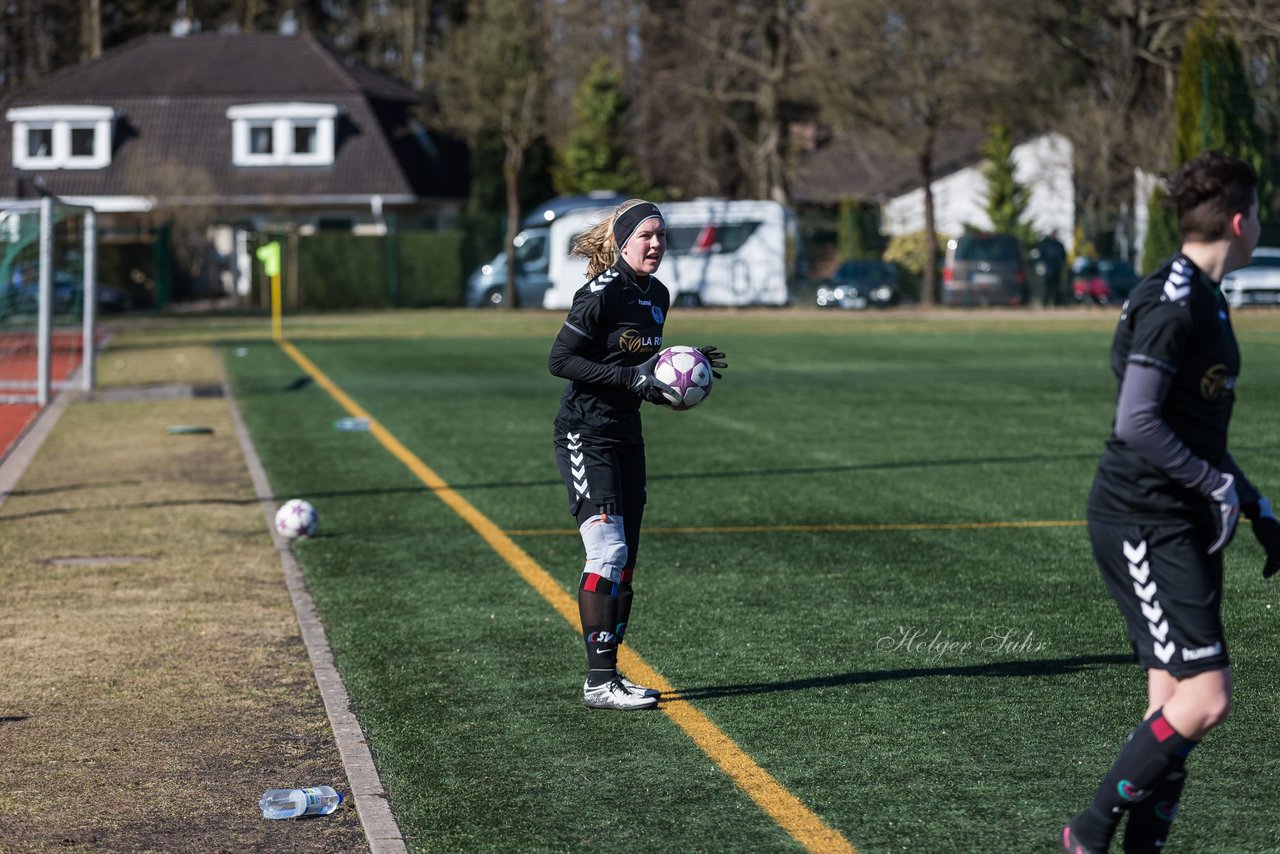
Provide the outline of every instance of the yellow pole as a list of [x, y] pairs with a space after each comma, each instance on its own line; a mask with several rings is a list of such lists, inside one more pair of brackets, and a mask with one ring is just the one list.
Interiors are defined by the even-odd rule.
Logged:
[[281, 286], [280, 275], [277, 273], [271, 276], [272, 329], [273, 340], [278, 342], [283, 340], [282, 325]]
[[282, 300], [280, 276], [281, 268], [281, 256], [280, 245], [278, 241], [273, 241], [258, 248], [255, 254], [263, 265], [264, 271], [271, 279], [271, 295], [272, 331], [273, 339], [278, 342], [283, 340], [282, 325]]

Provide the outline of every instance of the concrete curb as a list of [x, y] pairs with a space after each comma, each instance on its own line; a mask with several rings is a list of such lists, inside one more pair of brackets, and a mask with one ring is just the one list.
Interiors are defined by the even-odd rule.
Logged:
[[325, 632], [299, 566], [286, 540], [274, 531], [274, 517], [277, 507], [269, 482], [242, 418], [224, 369], [224, 393], [253, 484], [282, 564], [286, 582], [321, 695], [348, 778], [357, 811], [373, 854], [405, 854], [407, 848], [391, 811], [388, 800], [360, 726], [350, 708], [350, 699], [335, 665]]

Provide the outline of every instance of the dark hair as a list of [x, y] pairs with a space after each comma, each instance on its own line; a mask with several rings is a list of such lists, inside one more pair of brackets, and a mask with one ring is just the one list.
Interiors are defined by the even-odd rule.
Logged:
[[1184, 163], [1168, 182], [1168, 202], [1177, 212], [1179, 232], [1184, 239], [1211, 241], [1222, 239], [1229, 233], [1231, 218], [1238, 213], [1247, 214], [1255, 200], [1258, 180], [1255, 170], [1246, 162], [1219, 151], [1208, 150]]

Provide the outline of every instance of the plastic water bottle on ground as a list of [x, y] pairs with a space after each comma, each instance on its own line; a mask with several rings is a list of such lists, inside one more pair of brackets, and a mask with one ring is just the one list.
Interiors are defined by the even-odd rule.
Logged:
[[368, 418], [356, 417], [346, 417], [333, 422], [334, 429], [338, 431], [370, 431], [370, 422]]
[[342, 802], [343, 796], [328, 785], [316, 787], [300, 789], [271, 789], [264, 793], [260, 799], [259, 803], [265, 819], [283, 819], [315, 815], [327, 815], [335, 811]]

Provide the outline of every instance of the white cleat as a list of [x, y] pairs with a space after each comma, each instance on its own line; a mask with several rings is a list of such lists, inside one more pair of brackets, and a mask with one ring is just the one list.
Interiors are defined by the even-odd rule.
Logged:
[[642, 686], [632, 682], [624, 676], [619, 674], [617, 678], [629, 692], [645, 697], [651, 697], [656, 698], [662, 696], [659, 690]]
[[653, 696], [646, 696], [629, 691], [621, 678], [616, 678], [599, 686], [591, 687], [584, 683], [583, 696], [584, 705], [590, 708], [621, 710], [636, 710], [654, 708], [659, 700]]

